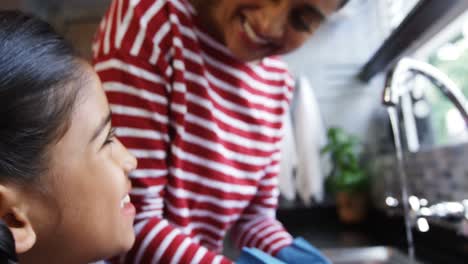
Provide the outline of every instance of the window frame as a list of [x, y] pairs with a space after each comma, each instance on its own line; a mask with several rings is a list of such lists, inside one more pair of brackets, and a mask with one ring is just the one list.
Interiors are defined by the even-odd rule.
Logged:
[[361, 81], [368, 82], [377, 74], [388, 69], [402, 57], [414, 51], [428, 41], [435, 35], [468, 9], [468, 1], [462, 0], [449, 0], [445, 1], [437, 0], [421, 0], [401, 23], [384, 42], [377, 51], [365, 65], [361, 69], [358, 77]]

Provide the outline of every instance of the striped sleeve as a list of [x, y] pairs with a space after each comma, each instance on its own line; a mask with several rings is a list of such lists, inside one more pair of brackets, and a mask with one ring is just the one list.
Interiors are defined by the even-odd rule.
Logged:
[[130, 56], [123, 56], [115, 53], [102, 60], [96, 60], [95, 68], [101, 79], [110, 103], [113, 116], [112, 122], [118, 136], [126, 147], [138, 158], [139, 167], [131, 176], [133, 187], [131, 193], [132, 200], [137, 210], [135, 229], [136, 235], [136, 241], [132, 250], [124, 257], [120, 258], [120, 263], [231, 263], [228, 259], [217, 255], [200, 246], [185, 235], [163, 218], [164, 200], [168, 171], [166, 162], [169, 144], [168, 130], [169, 130], [167, 91], [165, 81], [150, 66], [138, 61]]
[[241, 248], [245, 246], [257, 248], [271, 255], [275, 255], [282, 248], [292, 243], [292, 237], [284, 228], [280, 222], [276, 218], [276, 211], [279, 193], [278, 184], [279, 162], [280, 154], [278, 151], [273, 157], [273, 159], [264, 176], [260, 182], [258, 192], [242, 216], [234, 226], [233, 238], [237, 247]]
[[[99, 29], [93, 46], [94, 56], [94, 66], [102, 82], [113, 113], [112, 121], [119, 139], [138, 158], [138, 169], [130, 175], [133, 187], [131, 193], [131, 198], [137, 210], [134, 227], [136, 235], [134, 247], [125, 255], [112, 260], [117, 263], [232, 263], [229, 259], [208, 250], [200, 245], [166, 220], [163, 216], [166, 184], [168, 180], [168, 167], [167, 162], [170, 143], [169, 132], [170, 125], [168, 100], [170, 91], [167, 79], [167, 65], [163, 65], [163, 52], [152, 46], [152, 39], [147, 39], [139, 27], [142, 21], [155, 24], [151, 28], [165, 30], [156, 23], [164, 23], [159, 11], [166, 0], [114, 0]], [[158, 35], [156, 31], [150, 35]]]
[[[237, 248], [248, 247], [255, 247], [271, 255], [275, 256], [280, 249], [292, 243], [292, 236], [286, 231], [281, 223], [276, 218], [276, 213], [278, 202], [279, 191], [278, 184], [278, 178], [280, 167], [280, 150], [278, 145], [276, 151], [272, 156], [272, 160], [267, 168], [264, 176], [259, 183], [258, 191], [248, 207], [240, 218], [233, 227], [233, 239]], [[294, 85], [294, 80], [287, 70], [286, 66], [281, 60], [268, 58], [264, 60], [265, 65], [273, 70], [282, 69], [279, 73], [284, 79], [285, 108], [287, 110], [292, 99]]]

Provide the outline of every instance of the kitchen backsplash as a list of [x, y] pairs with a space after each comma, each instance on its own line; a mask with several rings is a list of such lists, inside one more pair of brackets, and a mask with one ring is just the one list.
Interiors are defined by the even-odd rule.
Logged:
[[[445, 201], [461, 201], [468, 198], [468, 144], [450, 146], [442, 147], [426, 151], [422, 151], [415, 153], [404, 153], [405, 169], [407, 174], [409, 195], [414, 195], [421, 199], [427, 199], [430, 204]], [[373, 182], [372, 194], [374, 203], [380, 208], [386, 208], [386, 197], [393, 197], [399, 199], [401, 192], [400, 179], [398, 172], [396, 158], [394, 154], [384, 154], [375, 157], [371, 162], [371, 170]]]

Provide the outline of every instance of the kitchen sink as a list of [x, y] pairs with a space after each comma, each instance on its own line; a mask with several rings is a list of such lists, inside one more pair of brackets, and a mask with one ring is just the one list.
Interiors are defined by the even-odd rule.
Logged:
[[323, 249], [322, 252], [335, 264], [419, 264], [420, 262], [415, 261], [411, 261], [409, 257], [405, 254], [399, 250], [391, 247], [379, 246], [373, 247], [367, 247], [345, 248], [335, 248]]

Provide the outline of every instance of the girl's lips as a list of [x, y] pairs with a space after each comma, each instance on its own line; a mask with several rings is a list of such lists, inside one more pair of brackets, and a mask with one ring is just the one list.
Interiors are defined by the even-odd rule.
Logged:
[[127, 216], [129, 216], [133, 218], [135, 216], [136, 212], [136, 210], [134, 206], [131, 202], [127, 203], [126, 203], [122, 209], [123, 214]]
[[124, 206], [126, 203], [130, 203], [130, 198], [129, 194], [127, 194], [121, 199], [120, 203], [120, 207], [123, 208], [124, 208]]
[[135, 208], [133, 204], [131, 203], [129, 194], [128, 194], [124, 196], [125, 197], [121, 199], [120, 203], [120, 207], [124, 215], [134, 216], [135, 214]]

